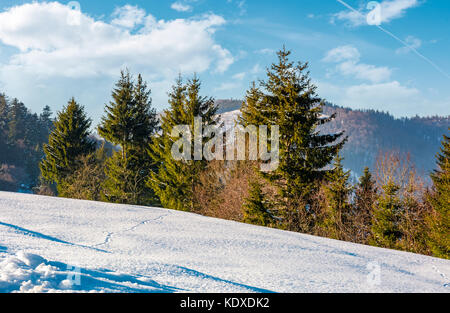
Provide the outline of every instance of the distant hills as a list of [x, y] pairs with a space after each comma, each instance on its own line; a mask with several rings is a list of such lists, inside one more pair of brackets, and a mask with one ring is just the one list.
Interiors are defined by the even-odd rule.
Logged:
[[[361, 174], [365, 166], [373, 168], [380, 152], [394, 151], [404, 155], [409, 154], [420, 174], [427, 176], [436, 166], [435, 156], [439, 151], [443, 134], [447, 134], [450, 123], [450, 116], [444, 117], [432, 117], [395, 118], [388, 113], [372, 110], [355, 110], [328, 104], [324, 108], [324, 115], [331, 115], [336, 112], [336, 118], [320, 130], [324, 132], [336, 132], [345, 131], [349, 139], [343, 150], [344, 166], [353, 171], [357, 175]], [[217, 100], [216, 102], [219, 106], [219, 112], [222, 113], [239, 110], [242, 104], [242, 100]]]

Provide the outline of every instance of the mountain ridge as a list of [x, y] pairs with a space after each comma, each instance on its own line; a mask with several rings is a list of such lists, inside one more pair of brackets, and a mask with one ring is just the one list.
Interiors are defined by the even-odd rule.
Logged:
[[[364, 167], [374, 168], [379, 153], [392, 152], [397, 153], [405, 158], [409, 155], [419, 174], [423, 177], [427, 177], [430, 172], [436, 168], [435, 157], [439, 151], [441, 144], [442, 136], [447, 133], [450, 126], [450, 116], [438, 116], [403, 118], [397, 118], [386, 112], [374, 110], [357, 110], [334, 105], [330, 103], [326, 103], [323, 110], [324, 115], [336, 114], [336, 118], [322, 127], [321, 131], [327, 133], [345, 132], [349, 139], [343, 149], [344, 165], [358, 176], [362, 174]], [[219, 114], [228, 113], [239, 110], [243, 101], [232, 99], [220, 99], [215, 101], [219, 108]]]

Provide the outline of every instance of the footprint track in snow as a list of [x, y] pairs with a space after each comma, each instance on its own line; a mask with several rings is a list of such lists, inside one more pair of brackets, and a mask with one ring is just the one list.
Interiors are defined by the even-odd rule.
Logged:
[[168, 216], [172, 214], [171, 212], [166, 212], [168, 213], [164, 214], [152, 219], [145, 220], [129, 228], [122, 230], [114, 232], [108, 232], [105, 238], [105, 240], [101, 243], [93, 245], [92, 247], [96, 247], [108, 244], [111, 240], [113, 235], [121, 233], [130, 232], [135, 230], [141, 226], [160, 220], [161, 220]]

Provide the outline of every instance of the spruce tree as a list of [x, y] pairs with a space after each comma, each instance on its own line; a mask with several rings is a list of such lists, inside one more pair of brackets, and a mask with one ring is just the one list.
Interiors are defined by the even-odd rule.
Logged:
[[398, 240], [402, 238], [402, 234], [399, 226], [401, 217], [402, 204], [398, 194], [400, 187], [391, 180], [383, 186], [383, 194], [378, 199], [377, 203], [374, 208], [371, 231], [372, 233], [369, 242], [371, 245], [388, 248], [398, 248]]
[[243, 218], [243, 222], [257, 225], [266, 226], [270, 226], [275, 224], [276, 220], [273, 215], [271, 211], [271, 207], [272, 207], [264, 193], [263, 193], [261, 184], [257, 181], [252, 181], [250, 184], [249, 196], [245, 200], [243, 207], [244, 211]]
[[328, 183], [324, 188], [326, 200], [326, 215], [324, 221], [324, 227], [328, 236], [335, 239], [342, 239], [340, 240], [349, 239], [347, 237], [351, 230], [351, 214], [352, 208], [350, 202], [350, 196], [352, 191], [352, 187], [349, 182], [350, 171], [344, 171], [342, 163], [343, 158], [339, 155], [336, 155], [335, 161], [333, 170], [328, 173], [327, 177]]
[[253, 85], [246, 98], [246, 102], [241, 111], [242, 115], [241, 124], [245, 125], [263, 123], [267, 125], [278, 125], [280, 133], [279, 150], [280, 161], [277, 170], [263, 174], [267, 179], [278, 187], [280, 195], [278, 205], [284, 209], [285, 219], [288, 223], [287, 228], [291, 230], [306, 231], [296, 220], [298, 215], [304, 214], [298, 210], [304, 210], [308, 211], [312, 203], [312, 196], [317, 190], [320, 182], [326, 178], [329, 171], [326, 166], [330, 164], [344, 144], [345, 139], [338, 142], [344, 133], [332, 134], [320, 134], [318, 128], [332, 120], [335, 116], [326, 117], [321, 114], [324, 102], [316, 93], [316, 88], [310, 81], [307, 62], [295, 64], [289, 61], [290, 52], [284, 48], [278, 53], [278, 63], [274, 63], [267, 71], [267, 80], [260, 82], [259, 88]]
[[107, 157], [107, 154], [104, 143], [100, 148], [90, 154], [81, 156], [78, 160], [79, 164], [74, 173], [66, 177], [61, 184], [61, 191], [60, 196], [63, 197], [76, 199], [98, 201], [102, 200], [102, 194], [103, 196], [102, 188], [105, 177], [104, 168]]
[[355, 209], [354, 216], [354, 225], [355, 229], [356, 241], [362, 243], [367, 243], [367, 240], [370, 235], [370, 231], [372, 219], [372, 211], [376, 201], [378, 192], [377, 189], [376, 184], [368, 167], [365, 167], [363, 175], [359, 179], [355, 192], [354, 205]]
[[8, 113], [8, 141], [13, 144], [19, 140], [24, 140], [26, 137], [27, 131], [31, 131], [26, 127], [28, 114], [28, 110], [22, 102], [15, 98], [11, 102], [10, 107]]
[[113, 100], [106, 108], [106, 116], [102, 118], [102, 123], [99, 127], [99, 132], [104, 138], [117, 145], [121, 145], [121, 151], [115, 152], [111, 158], [106, 162], [106, 170], [107, 178], [105, 182], [104, 197], [106, 201], [120, 203], [146, 205], [156, 205], [157, 201], [152, 190], [147, 187], [146, 180], [152, 169], [154, 163], [147, 153], [147, 149], [157, 129], [158, 123], [155, 110], [151, 107], [152, 103], [150, 96], [150, 90], [139, 73], [136, 84], [133, 80], [129, 72], [121, 71], [121, 77], [112, 93]]
[[190, 179], [188, 176], [187, 165], [183, 162], [174, 160], [171, 154], [171, 148], [176, 139], [171, 137], [172, 129], [176, 126], [188, 123], [183, 117], [184, 105], [186, 102], [186, 87], [183, 83], [180, 76], [169, 94], [169, 101], [170, 108], [161, 114], [161, 135], [156, 137], [150, 147], [149, 151], [150, 157], [156, 161], [158, 167], [151, 174], [147, 183], [155, 192], [164, 207], [177, 210], [186, 210], [190, 205], [190, 196], [185, 192], [189, 185]]
[[0, 162], [5, 162], [7, 158], [6, 159], [7, 153], [7, 132], [9, 109], [9, 105], [8, 100], [4, 94], [0, 94], [0, 151], [2, 151], [2, 154], [0, 154]]
[[431, 176], [434, 186], [434, 193], [431, 197], [431, 202], [433, 209], [433, 216], [429, 217], [430, 233], [428, 244], [434, 256], [450, 259], [450, 137], [445, 135], [444, 136], [440, 152], [437, 156], [437, 163], [439, 168], [434, 171]]
[[134, 139], [133, 136], [133, 131], [135, 128], [135, 116], [136, 110], [135, 101], [133, 93], [134, 89], [134, 84], [131, 75], [128, 71], [121, 71], [121, 76], [112, 93], [113, 100], [105, 109], [106, 116], [103, 115], [101, 124], [98, 128], [99, 134], [108, 141], [116, 145], [120, 145], [121, 147], [122, 158], [125, 160], [127, 157], [128, 148]]
[[51, 117], [53, 114], [49, 106], [45, 106], [42, 112], [39, 117], [40, 128], [41, 132], [40, 134], [42, 139], [46, 139], [44, 141], [48, 141], [48, 136], [51, 132], [53, 129], [53, 123], [54, 121], [52, 117]]
[[44, 149], [45, 157], [40, 164], [41, 173], [43, 177], [47, 182], [59, 184], [68, 176], [74, 173], [79, 164], [78, 159], [82, 156], [91, 153], [95, 150], [95, 143], [89, 137], [89, 129], [92, 121], [87, 117], [84, 111], [84, 107], [79, 105], [73, 97], [62, 111], [58, 113], [57, 117], [54, 123], [54, 129], [50, 135], [48, 143], [44, 145]]
[[6, 130], [6, 126], [8, 125], [9, 105], [9, 103], [6, 97], [6, 95], [2, 94], [0, 94], [0, 130]]
[[[209, 98], [200, 96], [200, 91], [201, 83], [195, 75], [185, 86], [180, 76], [169, 94], [169, 102], [170, 108], [161, 115], [161, 135], [156, 137], [149, 151], [151, 158], [158, 162], [157, 169], [152, 173], [147, 182], [153, 189], [159, 198], [163, 206], [170, 209], [189, 211], [195, 211], [194, 192], [196, 185], [199, 184], [199, 174], [206, 168], [207, 163], [203, 158], [200, 160], [195, 160], [193, 156], [194, 148], [194, 118], [198, 117], [202, 118], [202, 128], [208, 125], [217, 125], [219, 117], [216, 116], [217, 109], [212, 98]], [[191, 144], [190, 159], [175, 160], [172, 154], [172, 146], [179, 138], [172, 137], [172, 131], [176, 125], [187, 125], [192, 135]], [[203, 142], [209, 139], [202, 134]]]

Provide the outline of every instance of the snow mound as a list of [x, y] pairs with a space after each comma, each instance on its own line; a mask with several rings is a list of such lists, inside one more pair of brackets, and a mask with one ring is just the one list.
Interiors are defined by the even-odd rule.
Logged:
[[176, 290], [165, 287], [158, 284], [149, 279], [142, 278], [138, 279], [134, 277], [118, 273], [114, 273], [106, 270], [90, 270], [68, 265], [60, 262], [51, 262], [37, 255], [20, 251], [16, 254], [0, 253], [0, 292], [5, 293], [13, 293], [17, 292], [24, 293], [44, 293], [75, 292], [172, 292]]

